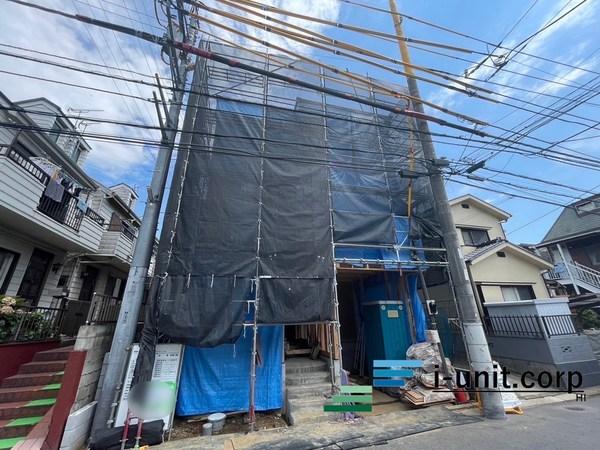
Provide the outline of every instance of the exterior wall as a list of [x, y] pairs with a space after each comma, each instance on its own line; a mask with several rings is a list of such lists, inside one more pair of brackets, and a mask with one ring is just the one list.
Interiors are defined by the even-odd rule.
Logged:
[[79, 385], [76, 398], [72, 408], [72, 412], [76, 411], [94, 401], [98, 382], [100, 375], [105, 354], [110, 348], [111, 343], [114, 330], [114, 325], [85, 325], [80, 328], [74, 348], [75, 351], [87, 351], [84, 366]]
[[46, 251], [55, 255], [54, 259], [50, 262], [50, 267], [39, 302], [39, 306], [49, 305], [52, 300], [52, 296], [59, 294], [60, 289], [56, 287], [62, 271], [52, 272], [51, 267], [54, 263], [64, 263], [66, 253], [62, 250], [44, 245], [41, 242], [28, 239], [23, 236], [2, 228], [0, 228], [0, 247], [14, 252], [20, 255], [9, 285], [5, 294], [13, 296], [17, 294], [20, 285], [34, 248]]
[[532, 285], [536, 298], [548, 298], [549, 294], [544, 281], [539, 267], [514, 254], [507, 249], [505, 249], [506, 258], [501, 258], [493, 254], [471, 266], [471, 272], [473, 279], [476, 284], [481, 284], [481, 286], [486, 303], [502, 302], [503, 298], [500, 287], [500, 285]]
[[36, 111], [40, 111], [40, 112], [53, 114], [55, 115], [42, 114], [26, 113], [39, 127], [48, 128], [52, 128], [56, 118], [57, 111], [52, 107], [44, 101], [40, 99], [35, 101], [25, 103], [21, 103], [20, 106], [27, 110]]
[[[498, 238], [506, 239], [506, 237], [501, 223], [498, 218], [492, 215], [488, 212], [480, 208], [471, 202], [466, 201], [461, 203], [466, 203], [470, 205], [469, 209], [463, 208], [460, 203], [451, 207], [452, 214], [454, 218], [457, 228], [466, 227], [481, 228], [487, 230], [491, 241], [492, 240]], [[465, 245], [459, 229], [459, 239], [462, 247]], [[470, 252], [474, 247], [467, 246], [465, 250], [466, 252]]]

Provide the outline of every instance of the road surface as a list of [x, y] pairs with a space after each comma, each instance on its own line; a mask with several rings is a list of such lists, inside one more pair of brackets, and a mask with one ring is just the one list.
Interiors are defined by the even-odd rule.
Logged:
[[588, 397], [587, 402], [566, 402], [529, 408], [522, 416], [510, 415], [506, 421], [488, 421], [446, 428], [405, 437], [392, 441], [385, 445], [369, 447], [382, 450], [403, 449], [417, 450], [424, 449], [498, 450], [515, 449], [539, 449], [548, 450], [559, 449], [596, 450], [600, 449], [600, 396]]

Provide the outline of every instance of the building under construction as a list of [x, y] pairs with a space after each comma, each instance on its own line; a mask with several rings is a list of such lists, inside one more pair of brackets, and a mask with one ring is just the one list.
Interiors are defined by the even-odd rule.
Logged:
[[[281, 409], [285, 400], [285, 355], [311, 354], [324, 360], [331, 383], [338, 384], [342, 367], [352, 374], [371, 376], [370, 362], [376, 359], [404, 359], [407, 347], [423, 340], [427, 319], [418, 293], [426, 272], [445, 266], [445, 256], [437, 228], [426, 165], [412, 118], [405, 114], [389, 112], [394, 108], [410, 109], [401, 88], [368, 79], [358, 80], [308, 61], [205, 42], [207, 49], [261, 69], [293, 77], [325, 88], [313, 90], [202, 59], [196, 66], [161, 236], [156, 272], [161, 281], [154, 293], [156, 328], [163, 337], [186, 344], [177, 413], [183, 415], [235, 411]], [[391, 107], [384, 109], [359, 103], [356, 98]]]

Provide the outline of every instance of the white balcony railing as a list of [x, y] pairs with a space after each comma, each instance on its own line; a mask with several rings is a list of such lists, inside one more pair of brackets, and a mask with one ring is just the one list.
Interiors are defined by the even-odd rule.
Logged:
[[547, 271], [544, 275], [545, 279], [556, 281], [564, 281], [571, 282], [569, 273], [570, 272], [576, 282], [579, 281], [593, 287], [599, 291], [600, 291], [600, 272], [591, 268], [576, 262], [571, 263], [569, 262], [563, 262], [556, 264], [554, 268]]

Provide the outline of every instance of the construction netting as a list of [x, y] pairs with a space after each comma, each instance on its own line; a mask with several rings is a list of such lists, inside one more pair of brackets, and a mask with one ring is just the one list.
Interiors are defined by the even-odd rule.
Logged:
[[[235, 342], [256, 311], [257, 324], [295, 324], [334, 321], [335, 261], [358, 265], [379, 264], [386, 268], [413, 270], [441, 262], [440, 245], [427, 173], [430, 167], [424, 160], [413, 120], [407, 116], [360, 104], [350, 99], [319, 92], [202, 59], [197, 64], [164, 221], [156, 269], [162, 281], [155, 293], [156, 307], [154, 318], [159, 331], [173, 340], [191, 345], [208, 347]], [[204, 43], [212, 51], [273, 72], [284, 74], [353, 96], [404, 109], [409, 107], [406, 100], [309, 63], [213, 43]]]

